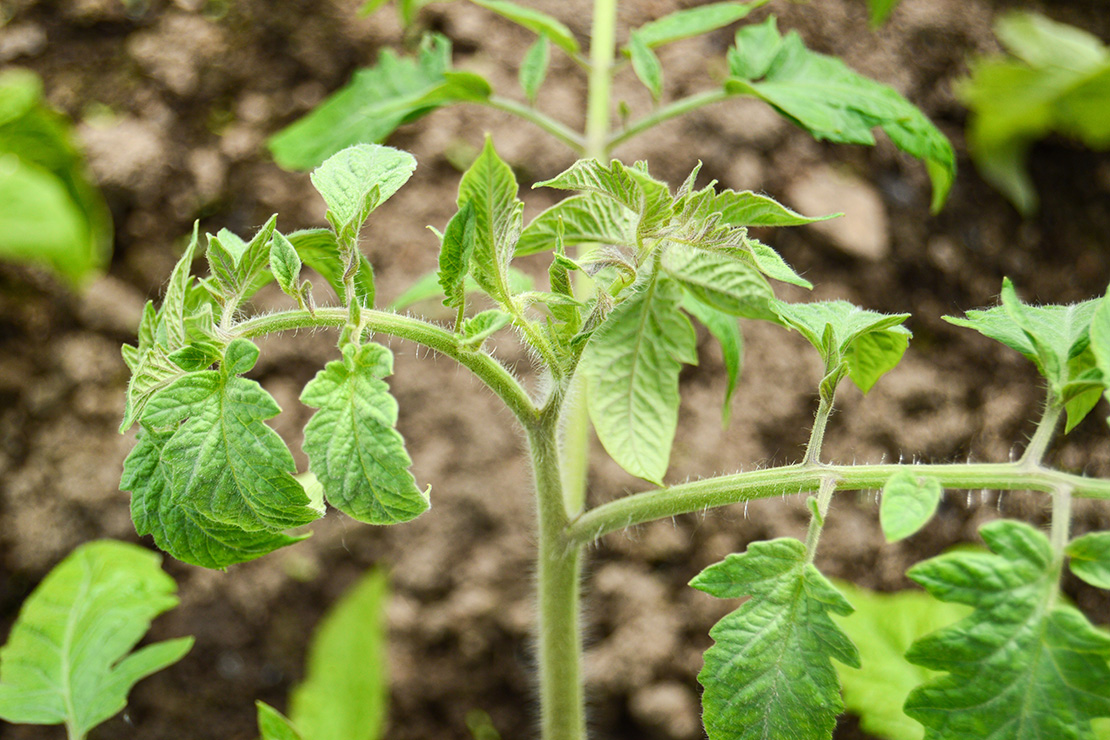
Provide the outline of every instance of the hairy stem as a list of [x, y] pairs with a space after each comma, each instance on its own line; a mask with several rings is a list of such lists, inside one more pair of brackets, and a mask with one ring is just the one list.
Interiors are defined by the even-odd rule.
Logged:
[[1061, 486], [1052, 493], [1053, 501], [1050, 540], [1052, 548], [1054, 567], [1058, 574], [1054, 582], [1049, 602], [1050, 609], [1056, 602], [1060, 593], [1060, 582], [1064, 567], [1065, 553], [1070, 533], [1072, 493], [1072, 489], [1066, 485]]
[[1046, 402], [1045, 408], [1027, 448], [1018, 462], [1028, 466], [1039, 466], [1054, 436], [1061, 415], [1065, 407], [1054, 399], [1050, 397]]
[[1110, 501], [1110, 480], [1089, 478], [1042, 467], [1030, 467], [1019, 463], [926, 464], [909, 466], [891, 464], [869, 465], [810, 465], [798, 464], [711, 478], [631, 495], [594, 508], [575, 519], [568, 527], [567, 536], [572, 542], [587, 543], [607, 533], [642, 523], [742, 502], [812, 491], [819, 488], [823, 478], [834, 477], [836, 491], [879, 490], [895, 472], [909, 467], [917, 475], [935, 478], [947, 489], [970, 490], [990, 489], [1005, 490], [1031, 490], [1050, 493], [1062, 486], [1068, 486], [1076, 496]]
[[817, 511], [811, 518], [807, 533], [805, 545], [806, 549], [806, 563], [812, 563], [815, 557], [818, 544], [832, 496], [836, 489], [836, 479], [829, 476], [821, 479], [820, 487], [817, 498]]
[[811, 434], [807, 445], [803, 463], [813, 465], [819, 464], [822, 445], [829, 418], [833, 409], [833, 404], [831, 399], [822, 398], [819, 404]]
[[514, 114], [518, 117], [528, 121], [550, 134], [570, 148], [577, 156], [582, 156], [586, 150], [586, 142], [582, 135], [534, 108], [522, 104], [513, 100], [494, 95], [481, 102], [485, 106]]

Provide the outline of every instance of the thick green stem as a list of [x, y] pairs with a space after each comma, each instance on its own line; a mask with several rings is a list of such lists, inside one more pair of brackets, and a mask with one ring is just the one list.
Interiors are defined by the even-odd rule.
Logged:
[[585, 740], [584, 698], [581, 671], [581, 638], [579, 624], [581, 545], [569, 543], [564, 536], [567, 521], [556, 437], [556, 416], [548, 413], [540, 422], [528, 427], [528, 439], [535, 480], [538, 512], [538, 640], [541, 705], [541, 740]]
[[806, 563], [812, 563], [815, 557], [818, 543], [822, 532], [832, 496], [836, 489], [836, 481], [832, 476], [822, 478], [816, 502], [816, 511], [811, 517], [805, 544], [806, 550]]
[[820, 454], [823, 444], [825, 432], [833, 407], [832, 400], [822, 398], [819, 405], [806, 449], [803, 464], [815, 465], [820, 463]]
[[1054, 436], [1061, 415], [1064, 409], [1063, 405], [1058, 403], [1052, 398], [1048, 398], [1044, 411], [1032, 438], [1029, 443], [1019, 462], [1028, 466], [1039, 466]]
[[824, 477], [834, 477], [836, 491], [879, 490], [894, 473], [909, 468], [919, 475], [937, 479], [945, 489], [973, 490], [986, 489], [1052, 492], [1063, 486], [1069, 487], [1076, 496], [1110, 501], [1110, 480], [1089, 478], [1042, 467], [1031, 468], [1018, 463], [972, 463], [968, 464], [876, 465], [791, 465], [712, 478], [626, 496], [594, 508], [574, 520], [566, 533], [571, 541], [585, 543], [611, 532], [637, 524], [737, 503], [816, 490]]
[[610, 150], [608, 139], [610, 127], [611, 101], [610, 91], [615, 47], [617, 0], [595, 0], [591, 33], [590, 60], [591, 64], [588, 85], [585, 157], [605, 160]]

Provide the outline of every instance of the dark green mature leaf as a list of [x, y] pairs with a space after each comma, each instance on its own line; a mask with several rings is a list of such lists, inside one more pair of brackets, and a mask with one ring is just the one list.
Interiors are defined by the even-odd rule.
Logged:
[[399, 58], [389, 50], [382, 51], [376, 66], [356, 72], [351, 81], [309, 114], [272, 137], [267, 144], [279, 165], [288, 169], [307, 170], [319, 165], [330, 156], [351, 145], [382, 142], [401, 124], [415, 120], [442, 106], [461, 101], [479, 101], [487, 99], [491, 92], [489, 84], [477, 75], [451, 71], [451, 44], [444, 36], [432, 35], [422, 46], [416, 59]]
[[731, 77], [725, 84], [726, 90], [735, 94], [752, 95], [762, 99], [818, 139], [842, 143], [874, 145], [873, 128], [880, 126], [898, 148], [926, 162], [933, 185], [932, 207], [935, 212], [943, 205], [955, 174], [955, 156], [950, 143], [924, 115], [892, 88], [859, 75], [835, 58], [809, 51], [795, 31], [782, 36], [778, 33], [775, 19], [772, 15], [765, 23], [742, 28], [737, 34], [735, 48], [729, 55]]
[[1094, 628], [1081, 613], [1057, 600], [1059, 572], [1047, 537], [1022, 522], [999, 520], [984, 525], [979, 531], [992, 553], [958, 552], [938, 557], [912, 567], [907, 574], [937, 599], [976, 607], [971, 615], [952, 626], [920, 639], [911, 648], [906, 657], [920, 666], [948, 673], [915, 689], [906, 702], [906, 713], [926, 726], [926, 740], [944, 740], [987, 737], [1013, 740], [1056, 738], [1092, 739], [1091, 719], [1110, 716], [1110, 635]]
[[448, 223], [444, 231], [439, 258], [438, 280], [445, 296], [444, 304], [450, 307], [462, 307], [465, 297], [465, 279], [470, 270], [470, 261], [476, 242], [476, 223], [475, 210], [472, 203], [468, 201], [464, 204]]
[[951, 624], [970, 613], [969, 607], [939, 601], [918, 590], [909, 590], [891, 593], [870, 591], [838, 580], [835, 584], [856, 610], [851, 615], [833, 618], [859, 648], [861, 665], [859, 669], [837, 664], [837, 671], [842, 685], [844, 701], [848, 711], [859, 716], [862, 729], [869, 734], [888, 740], [923, 740], [924, 727], [904, 714], [903, 705], [911, 690], [937, 674], [905, 660], [904, 654], [913, 642], [926, 634]]
[[770, 306], [775, 297], [773, 291], [762, 274], [749, 264], [723, 254], [693, 250], [675, 246], [664, 252], [662, 265], [667, 275], [681, 283], [698, 301], [719, 311], [736, 316], [777, 321], [779, 314]]
[[384, 733], [388, 699], [387, 652], [385, 609], [388, 597], [388, 585], [385, 573], [374, 569], [361, 579], [328, 613], [314, 632], [308, 653], [305, 680], [292, 690], [290, 701], [290, 719], [307, 740], [378, 740]]
[[411, 520], [429, 507], [427, 496], [417, 487], [409, 469], [411, 462], [400, 434], [396, 431], [397, 405], [382, 378], [392, 374], [392, 353], [383, 346], [371, 343], [360, 347], [349, 345], [343, 347], [343, 360], [329, 362], [304, 389], [300, 402], [319, 410], [306, 426], [304, 446], [312, 471], [323, 485], [327, 502], [357, 520], [373, 524], [389, 524]]
[[190, 650], [194, 639], [187, 637], [151, 644], [132, 652], [155, 617], [177, 605], [175, 582], [159, 568], [161, 557], [137, 546], [113, 541], [98, 541], [81, 546], [53, 569], [24, 603], [7, 643], [0, 651], [0, 717], [12, 723], [66, 724], [71, 739], [85, 738], [87, 731], [125, 709], [127, 695], [136, 682], [180, 660]]
[[261, 701], [256, 701], [257, 715], [257, 723], [262, 740], [303, 740], [303, 737], [293, 725], [291, 721], [275, 709]]
[[474, 209], [475, 242], [470, 263], [470, 271], [480, 287], [498, 302], [507, 303], [511, 295], [508, 273], [509, 265], [522, 229], [523, 204], [517, 196], [519, 188], [512, 168], [498, 156], [491, 140], [488, 136], [483, 151], [460, 180], [457, 204], [461, 210], [468, 202]]
[[571, 31], [562, 23], [556, 19], [540, 11], [505, 0], [471, 0], [476, 4], [500, 15], [530, 30], [539, 35], [548, 37], [551, 41], [569, 54], [574, 55], [580, 50], [580, 46]]
[[132, 493], [131, 514], [138, 535], [151, 535], [159, 548], [171, 556], [183, 562], [213, 569], [223, 569], [230, 565], [255, 559], [282, 547], [290, 545], [304, 539], [269, 530], [246, 531], [234, 525], [218, 522], [200, 513], [190, 502], [177, 500], [169, 483], [170, 467], [162, 458], [163, 448], [172, 434], [160, 434], [144, 430], [139, 435], [136, 445], [125, 461], [120, 488]]
[[917, 474], [907, 467], [890, 477], [883, 488], [880, 507], [880, 520], [882, 529], [888, 542], [895, 542], [910, 536], [927, 524], [934, 514], [940, 501], [943, 490], [938, 480]]
[[312, 172], [310, 180], [328, 205], [327, 218], [334, 228], [341, 244], [352, 240], [372, 211], [396, 192], [411, 176], [416, 166], [416, 159], [406, 152], [377, 144], [358, 144], [344, 149], [330, 157]]
[[655, 101], [659, 101], [662, 95], [663, 77], [663, 71], [661, 62], [651, 48], [638, 33], [633, 32], [630, 37], [628, 47], [634, 72], [643, 84], [647, 87]]
[[534, 104], [538, 91], [546, 77], [550, 60], [550, 41], [546, 35], [541, 35], [533, 44], [526, 53], [519, 70], [519, 80], [521, 87], [530, 103]]
[[728, 379], [722, 410], [722, 428], [728, 425], [731, 413], [731, 403], [739, 378], [743, 354], [743, 339], [736, 317], [704, 303], [694, 297], [692, 293], [688, 293], [682, 304], [683, 309], [698, 319], [719, 342]]
[[766, 3], [769, 0], [756, 0], [748, 3], [730, 2], [715, 2], [674, 12], [640, 27], [634, 32], [648, 48], [653, 48], [687, 38], [699, 36], [731, 24], [744, 18], [753, 10]]
[[675, 282], [662, 278], [654, 278], [616, 306], [593, 335], [582, 356], [579, 367], [586, 380], [589, 413], [600, 440], [613, 459], [631, 474], [659, 484], [666, 471], [676, 429], [679, 404], [678, 379], [682, 364], [697, 364], [696, 335], [688, 319], [678, 310], [682, 300], [682, 288]]
[[697, 679], [706, 688], [703, 697], [703, 719], [710, 740], [781, 740], [830, 738], [843, 704], [832, 659], [853, 667], [860, 667], [859, 654], [852, 642], [830, 618], [830, 613], [848, 615], [853, 609], [836, 588], [807, 560], [804, 543], [788, 538], [752, 543], [744, 554], [734, 554], [702, 571], [690, 585], [719, 598], [752, 597], [714, 626], [710, 633], [716, 644], [705, 653], [705, 665]]
[[290, 474], [295, 468], [292, 456], [278, 435], [263, 422], [281, 411], [273, 398], [254, 381], [228, 374], [248, 370], [257, 356], [257, 349], [248, 340], [236, 339], [228, 346], [222, 370], [189, 373], [157, 393], [148, 403], [142, 422], [150, 430], [173, 433], [161, 450], [161, 460], [167, 466], [171, 500], [191, 506], [205, 518], [249, 532], [278, 531], [305, 524], [317, 517], [300, 485]]
[[1098, 588], [1110, 589], [1110, 532], [1094, 532], [1074, 539], [1067, 545], [1066, 552], [1069, 558], [1069, 566], [1073, 573], [1086, 582]]
[[535, 217], [523, 231], [515, 251], [518, 256], [536, 253], [555, 248], [557, 229], [562, 228], [561, 235], [565, 246], [591, 245], [608, 245], [633, 248], [636, 244], [636, 228], [638, 219], [635, 213], [614, 200], [595, 192], [590, 192], [566, 198]]

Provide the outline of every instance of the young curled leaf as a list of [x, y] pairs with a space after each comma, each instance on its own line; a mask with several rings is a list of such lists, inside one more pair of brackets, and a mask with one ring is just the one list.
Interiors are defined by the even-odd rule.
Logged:
[[913, 472], [912, 468], [906, 468], [892, 476], [887, 482], [882, 491], [880, 507], [880, 522], [887, 542], [895, 542], [914, 534], [932, 518], [939, 504], [943, 490], [937, 479], [919, 476]]

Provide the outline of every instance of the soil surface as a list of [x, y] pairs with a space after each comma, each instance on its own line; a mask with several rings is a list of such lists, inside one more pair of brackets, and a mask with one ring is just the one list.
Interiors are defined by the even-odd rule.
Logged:
[[[264, 138], [304, 113], [403, 36], [393, 9], [357, 18], [358, 0], [4, 0], [0, 5], [0, 61], [41, 72], [51, 102], [74, 117], [114, 216], [117, 242], [109, 273], [79, 296], [34, 270], [0, 265], [0, 634], [6, 634], [20, 604], [46, 572], [77, 544], [103, 536], [137, 541], [117, 482], [134, 434], [117, 435], [127, 374], [118, 345], [133, 341], [143, 301], [159, 295], [193, 222], [249, 235], [275, 211], [283, 230], [323, 225], [323, 207], [305, 175], [281, 171], [264, 152]], [[1006, 459], [1019, 453], [1039, 412], [1041, 387], [1032, 367], [1017, 355], [939, 317], [994, 303], [1005, 274], [1029, 302], [1068, 302], [1101, 295], [1110, 277], [1110, 158], [1055, 137], [1035, 146], [1030, 162], [1044, 206], [1025, 221], [970, 167], [964, 142], [965, 111], [952, 91], [970, 56], [997, 48], [989, 29], [993, 16], [1018, 3], [984, 0], [905, 0], [886, 27], [869, 31], [863, 0], [825, 0], [807, 5], [773, 3], [781, 28], [798, 30], [809, 45], [897, 88], [926, 111], [958, 147], [961, 169], [947, 207], [933, 218], [925, 169], [882, 140], [873, 149], [819, 144], [756, 102], [729, 102], [669, 123], [618, 151], [623, 160], [648, 159], [654, 172], [677, 185], [700, 159], [702, 181], [764, 191], [807, 213], [848, 212], [840, 222], [761, 235], [816, 285], [814, 298], [843, 298], [884, 312], [911, 312], [915, 339], [905, 360], [865, 398], [852, 388], [842, 392], [825, 450], [834, 461]], [[301, 677], [306, 639], [323, 612], [368, 567], [388, 568], [394, 592], [389, 608], [392, 740], [468, 738], [467, 712], [485, 710], [505, 739], [534, 736], [536, 713], [531, 674], [532, 508], [520, 434], [489, 393], [450, 362], [395, 342], [396, 373], [391, 382], [418, 482], [432, 484], [433, 510], [412, 523], [387, 529], [362, 526], [331, 512], [306, 542], [221, 574], [166, 560], [180, 586], [181, 606], [156, 622], [151, 638], [195, 634], [196, 646], [180, 664], [137, 685], [127, 711], [95, 731], [96, 739], [250, 740], [256, 698], [283, 708], [289, 688]], [[807, 512], [797, 496], [662, 522], [606, 537], [589, 553], [586, 624], [590, 722], [599, 739], [701, 738], [696, 677], [710, 626], [735, 604], [715, 601], [685, 585], [701, 568], [757, 539], [804, 533]], [[729, 427], [721, 429], [724, 369], [716, 343], [701, 335], [698, 366], [684, 371], [682, 416], [669, 482], [798, 459], [812, 418], [819, 367], [800, 337], [754, 322], [745, 325], [746, 357]], [[436, 241], [425, 225], [442, 228], [451, 214], [461, 161], [475, 152], [487, 131], [519, 175], [529, 217], [554, 201], [554, 193], [529, 188], [573, 161], [556, 141], [505, 114], [461, 105], [401, 128], [390, 143], [413, 152], [420, 163], [414, 179], [374, 216], [365, 243], [385, 302], [436, 265]], [[837, 497], [817, 558], [823, 572], [881, 590], [906, 589], [908, 565], [975, 537], [979, 524], [1005, 514], [1045, 522], [1044, 498], [963, 492], [946, 497], [940, 514], [920, 535], [886, 546], [872, 495]], [[420, 22], [453, 38], [456, 65], [485, 74], [504, 95], [517, 96], [516, 67], [531, 36], [469, 3], [427, 6]], [[299, 434], [311, 411], [296, 400], [304, 383], [335, 353], [335, 335], [318, 332], [266, 342], [254, 376], [275, 395], [285, 412], [273, 422], [305, 469]], [[725, 31], [664, 50], [668, 96], [709, 88], [732, 34]], [[1110, 475], [1104, 407], [1052, 447], [1055, 464], [1094, 475]], [[575, 127], [581, 126], [583, 82], [573, 66], [557, 56], [540, 107]], [[1110, 39], [1110, 15], [1099, 0], [1020, 3]], [[644, 488], [597, 451], [591, 466], [591, 504]], [[1069, 579], [1065, 590], [1096, 623], [1110, 624], [1110, 598]], [[694, 1], [646, 0], [622, 8], [622, 30]], [[585, 38], [588, 2], [535, 2]], [[1110, 528], [1110, 507], [1078, 503], [1075, 532]], [[651, 100], [627, 69], [616, 89], [635, 114], [650, 110]], [[527, 356], [507, 333], [495, 339], [497, 352], [532, 383]], [[0, 726], [0, 739], [61, 738], [61, 729]], [[866, 738], [854, 718], [844, 717], [837, 738]]]

